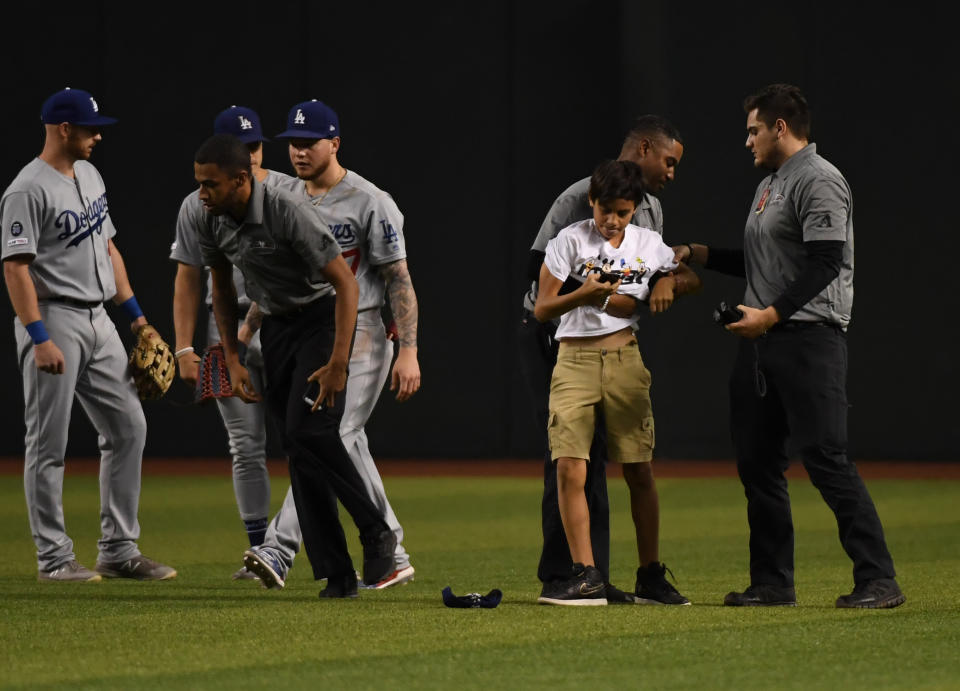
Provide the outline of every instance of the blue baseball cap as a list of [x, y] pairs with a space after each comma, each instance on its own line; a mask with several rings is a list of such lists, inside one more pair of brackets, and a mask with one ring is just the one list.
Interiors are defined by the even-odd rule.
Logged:
[[232, 134], [246, 144], [270, 140], [263, 136], [259, 115], [249, 108], [233, 105], [218, 114], [214, 122], [214, 134]]
[[329, 139], [340, 136], [340, 129], [337, 115], [330, 107], [319, 101], [315, 99], [299, 103], [290, 109], [287, 120], [287, 129], [274, 137], [278, 138]]
[[44, 124], [59, 124], [64, 122], [81, 126], [97, 126], [115, 124], [117, 119], [100, 115], [98, 106], [91, 94], [85, 91], [68, 87], [51, 95], [44, 103], [41, 110], [41, 119]]

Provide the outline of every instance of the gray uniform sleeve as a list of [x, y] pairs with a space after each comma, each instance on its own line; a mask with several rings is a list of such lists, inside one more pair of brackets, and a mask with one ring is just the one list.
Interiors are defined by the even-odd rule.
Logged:
[[375, 266], [386, 264], [406, 258], [405, 241], [403, 233], [403, 216], [393, 199], [387, 194], [380, 194], [373, 197], [371, 207], [369, 211], [368, 258], [370, 265]]
[[198, 229], [201, 224], [202, 207], [195, 192], [189, 195], [183, 200], [178, 215], [175, 232], [175, 242], [171, 245], [170, 258], [175, 261], [194, 266], [202, 266], [204, 262], [201, 250]]
[[41, 232], [42, 216], [41, 204], [33, 195], [27, 192], [14, 192], [5, 196], [0, 204], [0, 221], [2, 229], [3, 246], [1, 255], [3, 259], [19, 255], [25, 255], [36, 256], [38, 249], [37, 242]]
[[802, 225], [803, 241], [845, 241], [847, 237], [847, 223], [850, 205], [850, 199], [847, 187], [843, 181], [827, 175], [823, 175], [811, 178], [803, 184], [803, 189], [798, 189], [797, 202], [797, 215]]
[[557, 198], [549, 210], [530, 250], [544, 252], [549, 241], [556, 237], [562, 229], [574, 223], [591, 217], [589, 205], [584, 208], [584, 202], [582, 197], [578, 195], [564, 195]]

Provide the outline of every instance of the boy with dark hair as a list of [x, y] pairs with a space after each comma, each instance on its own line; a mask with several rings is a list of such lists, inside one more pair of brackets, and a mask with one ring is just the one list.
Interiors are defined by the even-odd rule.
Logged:
[[[654, 231], [630, 224], [637, 206], [645, 195], [641, 167], [629, 161], [606, 161], [596, 168], [589, 184], [589, 198], [594, 217], [566, 227], [547, 244], [534, 313], [541, 322], [561, 317], [556, 336], [560, 346], [550, 388], [548, 433], [551, 457], [556, 466], [559, 509], [573, 564], [569, 579], [545, 586], [538, 602], [559, 605], [607, 605], [605, 578], [595, 565], [590, 529], [590, 517], [584, 490], [597, 410], [604, 412], [610, 458], [623, 464], [623, 473], [631, 494], [631, 506], [641, 563], [636, 591], [639, 597], [648, 564], [643, 564], [639, 493], [644, 465], [652, 460], [654, 429], [649, 391], [651, 378], [642, 360], [632, 326], [638, 319], [637, 302], [648, 301], [652, 315], [665, 311], [673, 302], [677, 279], [670, 272], [690, 273], [683, 280], [698, 280], [692, 271], [675, 263], [672, 251]], [[561, 295], [561, 288], [571, 273], [584, 279], [578, 289]], [[671, 596], [659, 604], [690, 604], [664, 580]], [[665, 567], [657, 563], [661, 579]]]

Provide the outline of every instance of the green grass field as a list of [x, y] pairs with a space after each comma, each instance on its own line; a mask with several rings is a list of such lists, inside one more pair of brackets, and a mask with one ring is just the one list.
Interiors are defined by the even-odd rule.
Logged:
[[[145, 477], [141, 503], [142, 551], [179, 569], [176, 581], [156, 583], [40, 584], [37, 580], [20, 476], [0, 476], [0, 600], [2, 604], [0, 688], [143, 689], [476, 689], [480, 688], [715, 689], [958, 689], [960, 679], [960, 481], [874, 480], [868, 483], [883, 520], [908, 603], [893, 611], [836, 610], [832, 602], [852, 587], [850, 562], [840, 548], [832, 515], [807, 480], [790, 481], [797, 536], [797, 608], [745, 609], [720, 607], [725, 592], [747, 586], [747, 538], [744, 499], [737, 479], [660, 479], [663, 559], [676, 575], [678, 588], [694, 602], [692, 607], [557, 608], [537, 605], [540, 481], [514, 478], [385, 478], [388, 495], [407, 533], [405, 542], [418, 574], [413, 584], [377, 592], [363, 591], [355, 601], [320, 601], [305, 555], [301, 553], [284, 591], [264, 591], [252, 582], [231, 582], [246, 542], [236, 511], [230, 477]], [[97, 478], [67, 475], [65, 494], [67, 524], [82, 564], [94, 566], [98, 531]], [[636, 560], [625, 487], [611, 479], [613, 583], [632, 588]], [[443, 607], [440, 592], [449, 584], [457, 594], [501, 588], [505, 599], [495, 610], [459, 610]], [[273, 508], [278, 507], [288, 482], [283, 475], [273, 477]], [[359, 543], [352, 525], [348, 531], [356, 564], [360, 565]]]

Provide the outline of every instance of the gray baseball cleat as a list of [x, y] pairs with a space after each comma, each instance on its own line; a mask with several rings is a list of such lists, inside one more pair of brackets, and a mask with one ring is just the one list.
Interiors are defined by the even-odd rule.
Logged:
[[268, 589], [282, 589], [285, 583], [286, 567], [274, 550], [268, 547], [258, 546], [244, 552], [244, 563], [246, 568], [260, 579], [264, 587]]
[[177, 574], [176, 570], [140, 554], [124, 561], [118, 562], [102, 562], [98, 560], [96, 567], [96, 571], [103, 576], [109, 578], [128, 578], [138, 580], [167, 580], [174, 579]]
[[96, 573], [81, 565], [75, 559], [64, 563], [49, 571], [38, 571], [38, 580], [41, 582], [100, 582], [102, 579], [100, 574]]

